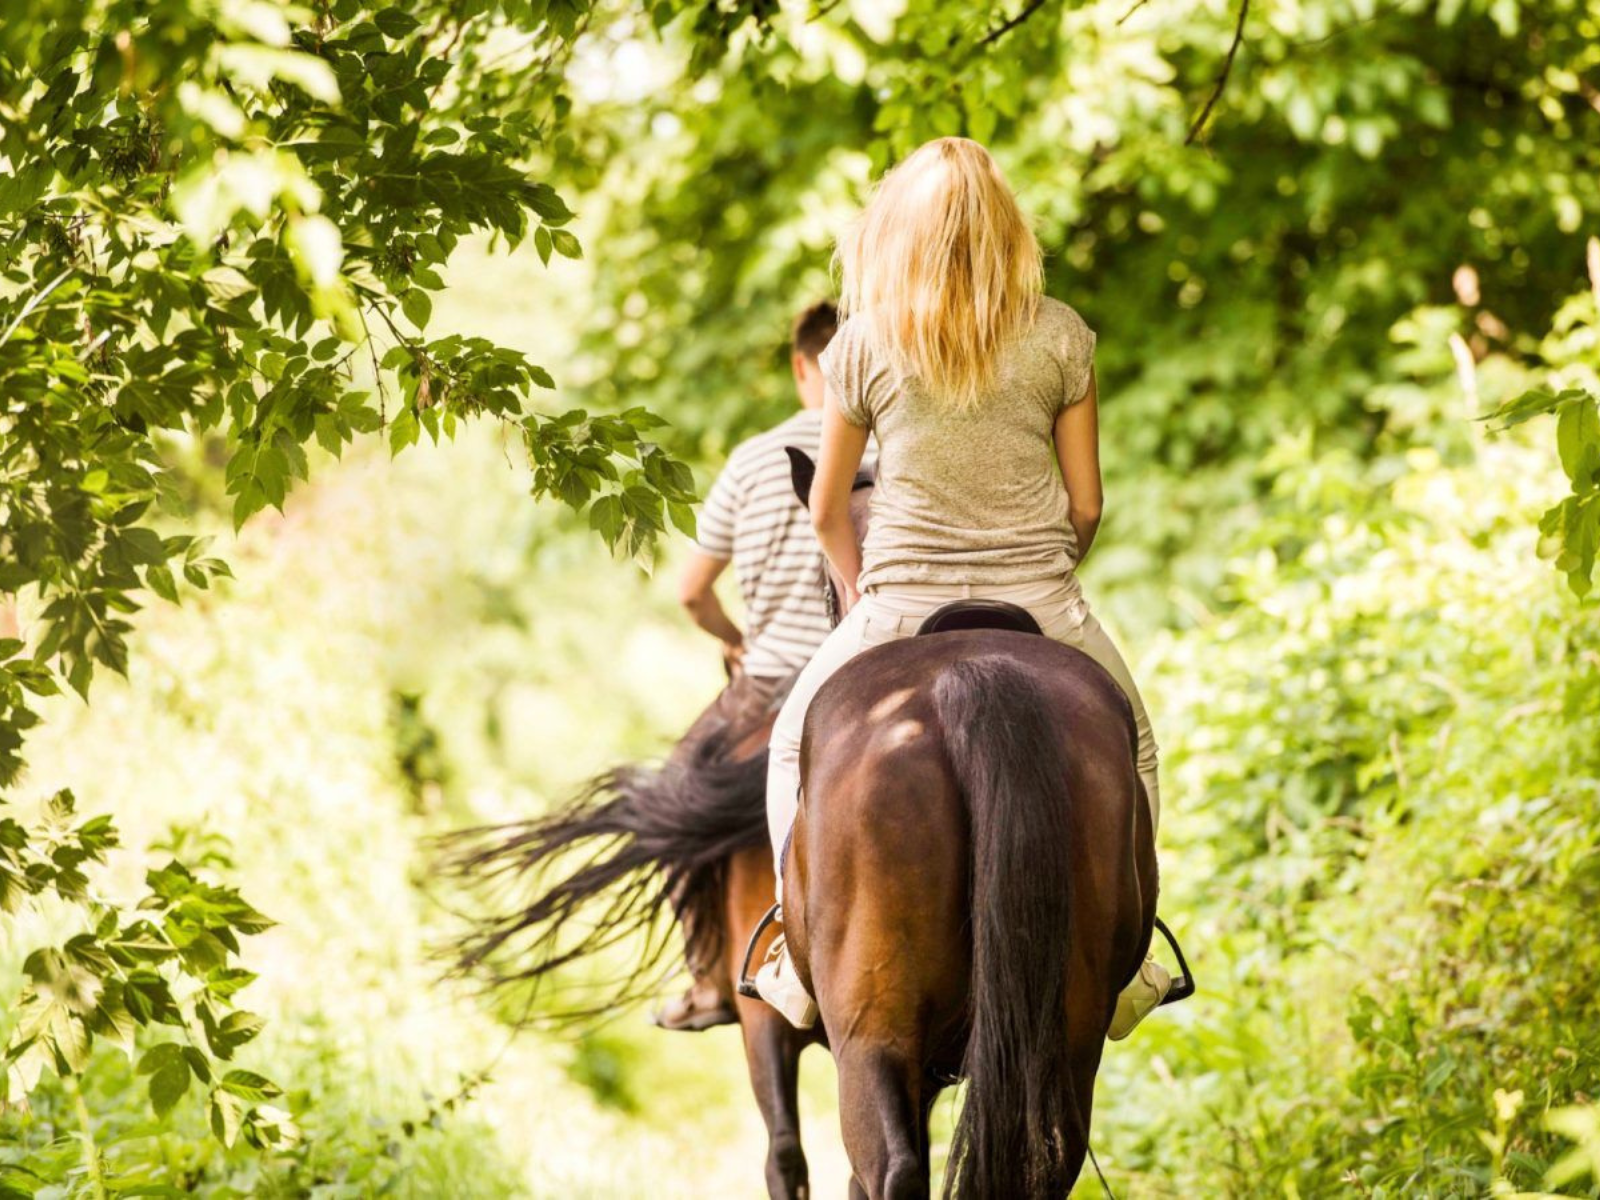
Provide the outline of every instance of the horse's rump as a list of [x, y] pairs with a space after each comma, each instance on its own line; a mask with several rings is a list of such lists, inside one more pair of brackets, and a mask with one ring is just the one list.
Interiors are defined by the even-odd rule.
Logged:
[[975, 1196], [1061, 1194], [1079, 1171], [1096, 1067], [1117, 990], [1137, 966], [1154, 899], [1141, 896], [1136, 845], [1138, 791], [1131, 712], [1115, 681], [1086, 655], [1036, 636], [975, 630], [900, 641], [863, 653], [819, 690], [807, 722], [803, 759], [805, 801], [785, 895], [800, 892], [789, 925], [840, 1060], [842, 1097], [849, 1113], [867, 1110], [851, 1161], [880, 1158], [890, 1179], [907, 1154], [926, 1158], [926, 1143], [880, 1144], [886, 1114], [918, 1110], [942, 1072], [959, 1072], [972, 1082], [951, 1152], [948, 1187]]

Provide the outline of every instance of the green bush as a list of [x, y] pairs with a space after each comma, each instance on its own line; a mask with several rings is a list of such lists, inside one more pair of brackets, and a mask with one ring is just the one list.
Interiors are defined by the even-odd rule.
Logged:
[[1191, 945], [1202, 996], [1111, 1057], [1102, 1130], [1129, 1185], [1163, 1194], [1441, 1196], [1539, 1188], [1567, 1143], [1548, 1128], [1546, 1114], [1585, 1100], [1600, 1082], [1600, 1034], [1589, 998], [1600, 960], [1583, 918], [1600, 897], [1600, 612], [1575, 602], [1532, 558], [1530, 514], [1547, 501], [1557, 476], [1549, 454], [1501, 440], [1452, 467], [1419, 450], [1393, 465], [1390, 484], [1301, 445], [1280, 448], [1277, 505], [1248, 553], [1232, 565], [1226, 611], [1159, 645], [1149, 687], [1169, 743], [1164, 908]]

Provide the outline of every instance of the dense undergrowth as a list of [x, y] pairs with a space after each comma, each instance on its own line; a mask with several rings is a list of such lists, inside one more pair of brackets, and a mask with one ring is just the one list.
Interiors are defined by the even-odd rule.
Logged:
[[1394, 482], [1376, 488], [1355, 464], [1301, 454], [1283, 463], [1278, 490], [1298, 519], [1266, 523], [1231, 572], [1225, 613], [1152, 649], [1152, 689], [1162, 698], [1172, 800], [1163, 836], [1166, 911], [1191, 942], [1203, 996], [1116, 1055], [1100, 1096], [1115, 1160], [1135, 1194], [1458, 1196], [1536, 1191], [1574, 1177], [1552, 1169], [1573, 1147], [1561, 1109], [1590, 1102], [1600, 1081], [1600, 1033], [1589, 997], [1600, 963], [1584, 914], [1600, 899], [1600, 611], [1578, 604], [1536, 561], [1525, 515], [1551, 493], [1548, 456], [1507, 443], [1481, 445], [1449, 467], [1430, 451], [1411, 452]]

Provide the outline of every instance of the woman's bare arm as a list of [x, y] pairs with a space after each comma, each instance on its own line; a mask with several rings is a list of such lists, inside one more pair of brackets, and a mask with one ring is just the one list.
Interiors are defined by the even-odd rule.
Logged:
[[1092, 544], [1101, 519], [1103, 495], [1098, 449], [1097, 385], [1092, 369], [1084, 399], [1063, 409], [1056, 419], [1054, 430], [1055, 448], [1069, 502], [1069, 521], [1076, 535], [1078, 563], [1082, 563]]
[[851, 493], [869, 435], [866, 429], [853, 425], [844, 418], [832, 392], [829, 388], [824, 395], [822, 432], [816, 473], [810, 490], [809, 505], [813, 525], [822, 549], [846, 588], [847, 607], [859, 597], [858, 580], [861, 568], [861, 555], [850, 513]]

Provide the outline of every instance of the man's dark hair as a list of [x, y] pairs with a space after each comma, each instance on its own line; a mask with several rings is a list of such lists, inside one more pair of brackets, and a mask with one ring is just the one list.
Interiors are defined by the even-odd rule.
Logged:
[[813, 361], [817, 359], [836, 333], [838, 325], [838, 310], [831, 301], [821, 301], [806, 308], [795, 319], [792, 335], [793, 348]]

